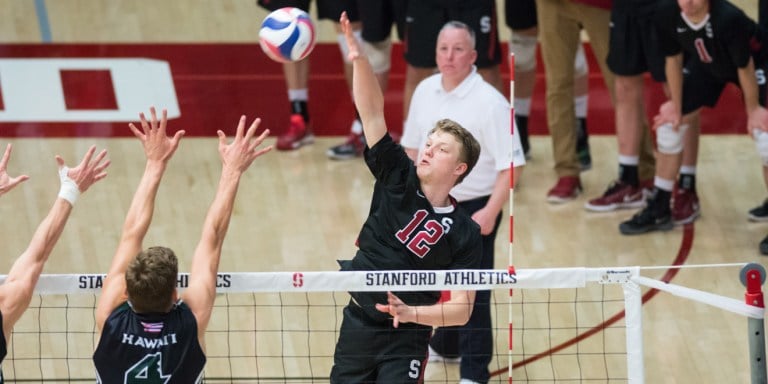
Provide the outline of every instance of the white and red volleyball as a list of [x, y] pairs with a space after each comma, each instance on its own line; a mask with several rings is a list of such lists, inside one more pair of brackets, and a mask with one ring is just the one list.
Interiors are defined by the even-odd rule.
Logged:
[[315, 45], [316, 39], [315, 27], [309, 15], [303, 10], [292, 7], [288, 7], [275, 10], [266, 16], [261, 25], [259, 33], [259, 42], [262, 49], [271, 59], [282, 63], [302, 60], [310, 54]]

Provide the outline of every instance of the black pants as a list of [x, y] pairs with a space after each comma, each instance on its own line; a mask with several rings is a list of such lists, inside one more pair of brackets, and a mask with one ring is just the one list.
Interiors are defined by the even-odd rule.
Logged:
[[[487, 383], [491, 377], [488, 367], [492, 359], [494, 342], [490, 306], [491, 291], [485, 291], [477, 291], [472, 314], [468, 322], [463, 326], [436, 328], [429, 345], [437, 352], [446, 357], [452, 357], [461, 356], [460, 377], [482, 383]], [[482, 245], [483, 249], [480, 269], [494, 269], [494, 244], [498, 228], [503, 214], [499, 213], [492, 233], [482, 237]], [[488, 196], [458, 203], [471, 214], [485, 206], [490, 196]]]

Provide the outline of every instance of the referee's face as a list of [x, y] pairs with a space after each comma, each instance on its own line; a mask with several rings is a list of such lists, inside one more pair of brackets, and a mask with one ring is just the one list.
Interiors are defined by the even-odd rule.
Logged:
[[445, 77], [462, 79], [471, 73], [477, 54], [472, 45], [471, 37], [467, 31], [463, 29], [453, 28], [447, 28], [439, 33], [436, 49], [436, 63], [441, 74]]

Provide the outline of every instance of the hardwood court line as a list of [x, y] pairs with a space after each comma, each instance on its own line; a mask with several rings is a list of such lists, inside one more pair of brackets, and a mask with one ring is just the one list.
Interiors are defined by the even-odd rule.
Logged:
[[[605, 321], [599, 324], [579, 335], [556, 346], [516, 363], [512, 365], [513, 370], [534, 362], [540, 359], [554, 354], [600, 332], [625, 317], [625, 311], [622, 310]], [[670, 283], [680, 270], [680, 268], [673, 268], [684, 264], [686, 262], [693, 244], [694, 236], [694, 223], [688, 223], [683, 226], [683, 235], [679, 249], [673, 263], [660, 280], [666, 283]], [[652, 298], [659, 292], [657, 289], [651, 289], [641, 296], [643, 305]], [[508, 366], [491, 372], [491, 377], [499, 376], [510, 370]]]
[[47, 9], [45, 4], [45, 0], [34, 0], [37, 19], [42, 43], [48, 43], [52, 42], [52, 37], [49, 19]]

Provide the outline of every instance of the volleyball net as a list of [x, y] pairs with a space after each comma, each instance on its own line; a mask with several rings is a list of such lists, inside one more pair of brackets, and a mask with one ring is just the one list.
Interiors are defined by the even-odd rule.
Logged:
[[[493, 382], [577, 382], [644, 383], [646, 370], [659, 368], [644, 365], [643, 287], [662, 291], [757, 321], [749, 325], [749, 332], [762, 331], [763, 314], [761, 286], [765, 277], [759, 277], [758, 291], [753, 290], [751, 303], [667, 283], [640, 275], [640, 267], [621, 268], [573, 268], [502, 270], [219, 273], [218, 295], [206, 338], [208, 361], [205, 372], [205, 382], [256, 383], [327, 383], [344, 305], [349, 303], [348, 291], [397, 291], [491, 290], [494, 340], [494, 356], [491, 366]], [[91, 357], [96, 344], [94, 310], [104, 274], [41, 275], [32, 304], [14, 329], [3, 366], [6, 382], [93, 382], [95, 377]], [[430, 361], [425, 376], [425, 383], [458, 382], [458, 365]], [[751, 358], [746, 346], [735, 346], [743, 352], [745, 368], [749, 372]], [[178, 283], [180, 290], [185, 288], [189, 276], [181, 274]], [[742, 276], [742, 282], [755, 278]]]

